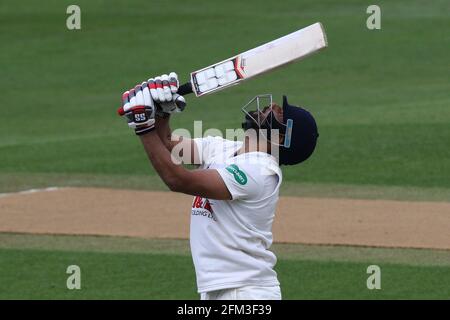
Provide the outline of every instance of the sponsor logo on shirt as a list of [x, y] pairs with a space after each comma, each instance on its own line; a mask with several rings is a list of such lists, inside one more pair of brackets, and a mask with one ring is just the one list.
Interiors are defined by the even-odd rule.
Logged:
[[194, 200], [193, 202], [192, 209], [192, 215], [197, 215], [204, 216], [215, 221], [217, 221], [215, 216], [211, 205], [208, 199], [197, 196]]
[[237, 165], [233, 164], [227, 167], [226, 166], [226, 170], [232, 174], [237, 182], [242, 185], [245, 185], [247, 182], [247, 178], [246, 174], [242, 171], [241, 171]]

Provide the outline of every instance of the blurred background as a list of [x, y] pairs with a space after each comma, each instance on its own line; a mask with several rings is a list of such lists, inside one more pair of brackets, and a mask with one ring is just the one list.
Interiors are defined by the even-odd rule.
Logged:
[[[3, 0], [0, 6], [0, 299], [104, 298], [109, 299], [197, 299], [193, 267], [187, 239], [157, 239], [110, 236], [117, 226], [144, 233], [152, 228], [165, 233], [164, 226], [189, 226], [169, 219], [188, 218], [189, 203], [182, 208], [180, 200], [160, 201], [164, 196], [147, 192], [140, 198], [146, 210], [131, 210], [127, 207], [135, 204], [134, 193], [123, 189], [168, 191], [150, 166], [139, 140], [116, 113], [123, 91], [153, 76], [176, 71], [182, 83], [188, 80], [189, 73], [319, 21], [324, 25], [330, 45], [327, 49], [305, 60], [213, 95], [200, 98], [188, 95], [186, 111], [172, 117], [172, 127], [192, 130], [194, 121], [203, 120], [203, 128], [239, 128], [244, 116], [240, 108], [257, 94], [272, 93], [279, 104], [284, 93], [291, 103], [306, 107], [316, 116], [320, 134], [316, 153], [303, 165], [283, 168], [284, 179], [281, 194], [302, 204], [317, 197], [346, 198], [342, 222], [333, 223], [336, 201], [314, 200], [331, 215], [314, 214], [314, 208], [286, 210], [300, 226], [315, 222], [305, 214], [324, 220], [310, 231], [314, 236], [302, 243], [277, 243], [272, 247], [279, 259], [276, 267], [282, 286], [283, 298], [292, 299], [440, 299], [449, 297], [450, 262], [448, 233], [439, 230], [449, 230], [450, 174], [450, 31], [449, 0], [376, 1], [381, 9], [381, 30], [369, 30], [366, 26], [368, 1], [352, 0], [214, 1], [108, 0], [76, 0], [15, 1]], [[367, 243], [310, 243], [316, 235], [341, 237], [369, 233], [374, 230], [381, 232], [375, 240], [396, 248], [367, 247]], [[66, 289], [66, 267], [72, 264], [80, 265], [83, 273], [83, 290], [77, 292]], [[383, 267], [383, 291], [366, 289], [367, 266], [374, 263]], [[68, 30], [66, 8], [74, 3], [81, 8], [81, 30]], [[179, 205], [178, 216], [169, 214], [154, 223], [155, 203]], [[68, 189], [24, 195], [15, 191], [53, 187], [98, 187], [122, 189]], [[273, 235], [306, 235], [286, 228]], [[107, 234], [91, 231], [95, 221]], [[351, 225], [346, 234], [336, 229], [346, 223]], [[374, 199], [378, 201], [358, 202], [347, 198]], [[141, 221], [130, 216], [137, 211], [142, 213]], [[388, 243], [388, 235], [403, 241]], [[376, 212], [363, 222], [366, 211]], [[58, 222], [76, 233], [57, 227]], [[439, 246], [428, 245], [436, 238]], [[413, 249], [400, 243], [416, 244]], [[387, 199], [403, 202], [381, 202]], [[96, 214], [103, 211], [103, 220]]]
[[0, 192], [47, 185], [98, 185], [122, 188], [165, 188], [153, 172], [138, 141], [115, 112], [123, 91], [152, 76], [173, 71], [178, 73], [182, 82], [186, 81], [190, 72], [281, 36], [317, 21], [322, 21], [328, 36], [329, 48], [317, 55], [217, 94], [200, 98], [189, 96], [187, 111], [173, 117], [172, 127], [192, 128], [194, 120], [204, 120], [204, 128], [238, 128], [243, 117], [239, 108], [258, 93], [272, 93], [279, 102], [282, 94], [287, 94], [291, 102], [306, 107], [316, 116], [320, 132], [318, 148], [313, 157], [303, 165], [284, 169], [286, 185], [284, 191], [318, 194], [339, 193], [369, 196], [383, 192], [384, 187], [401, 187], [384, 193], [389, 197], [449, 199], [450, 178], [449, 37], [449, 7], [447, 1], [381, 1], [381, 30], [368, 30], [366, 24], [368, 3], [361, 1], [244, 1], [191, 1], [187, 2], [147, 1], [76, 1], [81, 10], [81, 30], [68, 30], [66, 8], [73, 2], [47, 0], [43, 3], [30, 1], [0, 3], [1, 18], [0, 83], [3, 92], [0, 98]]

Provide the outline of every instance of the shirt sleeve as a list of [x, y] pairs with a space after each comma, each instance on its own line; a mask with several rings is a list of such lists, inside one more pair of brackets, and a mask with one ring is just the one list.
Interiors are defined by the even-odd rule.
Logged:
[[264, 177], [258, 166], [252, 166], [248, 164], [231, 164], [226, 167], [218, 169], [217, 170], [220, 176], [221, 176], [231, 195], [233, 200], [241, 199], [250, 200], [257, 199], [263, 189]]
[[211, 163], [212, 159], [216, 156], [219, 151], [223, 149], [224, 139], [220, 137], [208, 136], [204, 138], [197, 138], [193, 139], [196, 145], [199, 155], [199, 160], [202, 165], [206, 164]]

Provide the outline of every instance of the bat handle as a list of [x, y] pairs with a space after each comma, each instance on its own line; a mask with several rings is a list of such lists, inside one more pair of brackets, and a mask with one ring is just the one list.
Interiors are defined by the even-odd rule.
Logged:
[[[193, 93], [192, 86], [190, 81], [189, 81], [179, 86], [177, 93], [183, 96], [187, 95], [188, 94]], [[123, 107], [120, 107], [117, 112], [120, 116], [123, 116], [125, 113], [123, 109]]]
[[192, 86], [190, 81], [189, 81], [179, 86], [177, 93], [183, 96], [187, 95], [188, 94], [193, 93]]

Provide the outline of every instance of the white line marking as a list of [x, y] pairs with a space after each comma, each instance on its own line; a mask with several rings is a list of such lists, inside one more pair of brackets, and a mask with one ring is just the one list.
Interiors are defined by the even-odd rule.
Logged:
[[6, 197], [9, 196], [25, 194], [30, 194], [40, 192], [47, 192], [60, 190], [65, 188], [57, 187], [47, 187], [49, 188], [32, 189], [15, 192], [7, 193], [0, 193], [0, 198]]

